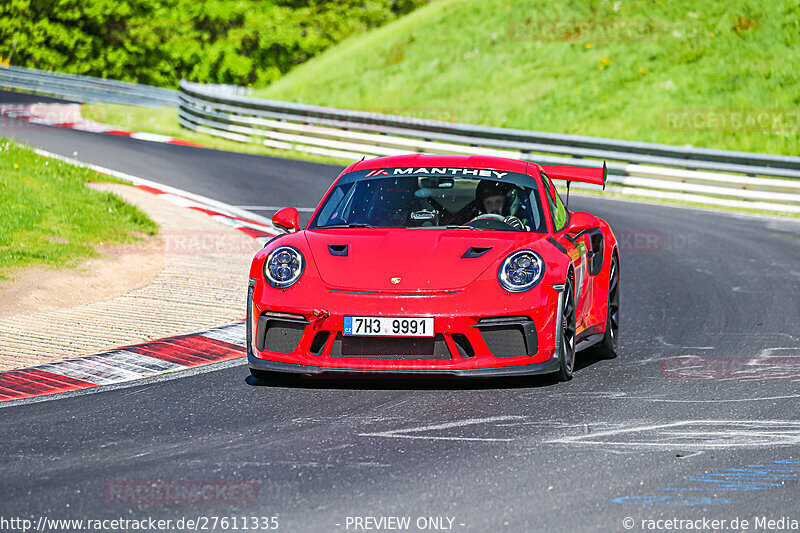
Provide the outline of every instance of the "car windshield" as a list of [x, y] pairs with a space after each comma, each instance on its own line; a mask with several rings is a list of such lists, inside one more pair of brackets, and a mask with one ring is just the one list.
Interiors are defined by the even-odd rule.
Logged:
[[433, 175], [391, 175], [393, 169], [380, 170], [381, 175], [370, 176], [374, 171], [353, 172], [342, 177], [326, 199], [312, 223], [310, 228], [351, 227], [382, 228], [435, 228], [540, 232], [546, 231], [535, 183], [531, 176], [475, 169], [475, 177], [454, 177]]

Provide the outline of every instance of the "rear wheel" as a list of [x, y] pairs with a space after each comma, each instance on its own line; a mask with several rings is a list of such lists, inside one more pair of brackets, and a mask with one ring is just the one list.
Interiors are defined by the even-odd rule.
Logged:
[[599, 356], [608, 359], [616, 358], [619, 339], [619, 317], [620, 311], [619, 268], [618, 259], [615, 254], [611, 259], [609, 282], [609, 290], [606, 329], [603, 339], [593, 347], [593, 351]]
[[572, 279], [569, 277], [565, 285], [561, 313], [561, 332], [559, 346], [558, 345], [560, 363], [559, 368], [555, 375], [558, 381], [565, 382], [571, 380], [573, 375], [575, 360], [575, 333], [576, 329], [575, 302]]

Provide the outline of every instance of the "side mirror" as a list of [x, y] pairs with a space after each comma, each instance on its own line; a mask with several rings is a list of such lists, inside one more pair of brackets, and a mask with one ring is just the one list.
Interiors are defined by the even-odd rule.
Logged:
[[570, 214], [569, 226], [571, 231], [578, 231], [594, 227], [598, 225], [596, 217], [587, 212], [579, 211], [575, 211]]
[[272, 222], [275, 227], [287, 233], [291, 233], [300, 229], [299, 222], [299, 213], [297, 209], [293, 207], [287, 207], [281, 209], [272, 216]]

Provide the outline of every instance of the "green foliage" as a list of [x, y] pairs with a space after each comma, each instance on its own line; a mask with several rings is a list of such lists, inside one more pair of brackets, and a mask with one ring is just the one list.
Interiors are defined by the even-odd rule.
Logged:
[[94, 0], [4, 0], [0, 5], [0, 57], [10, 58], [13, 65], [110, 78], [175, 88], [181, 78], [202, 82], [262, 86], [276, 80], [289, 70], [349, 36], [383, 24], [421, 5], [424, 0]]

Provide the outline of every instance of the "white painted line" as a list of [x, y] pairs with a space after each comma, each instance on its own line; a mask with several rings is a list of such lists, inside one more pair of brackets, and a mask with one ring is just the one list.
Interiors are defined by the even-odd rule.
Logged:
[[499, 442], [509, 442], [515, 439], [509, 438], [456, 437], [452, 436], [418, 435], [411, 433], [416, 433], [463, 427], [500, 421], [517, 420], [522, 420], [526, 417], [513, 415], [482, 418], [474, 418], [453, 422], [409, 428], [372, 433], [359, 434], [359, 436], [368, 437], [403, 438], [410, 439], [433, 440], [464, 441]]
[[231, 226], [237, 229], [245, 227], [250, 228], [258, 229], [263, 231], [267, 231], [271, 228], [267, 228], [262, 225], [258, 225], [235, 218], [224, 215], [211, 215], [214, 219], [226, 225]]
[[158, 189], [164, 192], [194, 200], [205, 207], [210, 207], [223, 214], [228, 214], [232, 216], [248, 219], [266, 226], [275, 234], [280, 233], [274, 227], [269, 219], [265, 217], [223, 202], [156, 182], [104, 167], [84, 162], [40, 149], [34, 149], [35, 153], [42, 156], [63, 161], [73, 165], [91, 169], [129, 182], [135, 185], [142, 185]]
[[587, 435], [569, 436], [547, 441], [547, 443], [592, 445], [670, 449], [680, 448], [702, 450], [706, 449], [747, 448], [796, 445], [800, 444], [800, 421], [766, 420], [688, 420], [663, 424], [639, 426], [598, 432]]
[[173, 137], [150, 133], [142, 132], [131, 132], [129, 136], [134, 139], [146, 141], [166, 143], [173, 140]]
[[702, 400], [688, 399], [678, 399], [666, 398], [662, 399], [658, 398], [630, 396], [621, 397], [618, 399], [659, 403], [733, 403], [742, 402], [783, 400], [800, 398], [800, 394], [793, 394], [789, 395], [785, 395], [762, 397], [739, 398], [729, 399]]

